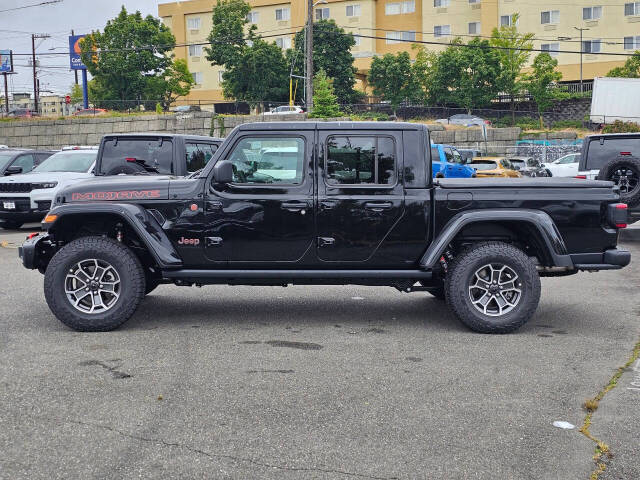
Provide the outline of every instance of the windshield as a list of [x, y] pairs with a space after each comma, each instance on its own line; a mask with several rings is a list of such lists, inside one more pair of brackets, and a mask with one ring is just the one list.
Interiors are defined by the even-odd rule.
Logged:
[[609, 160], [617, 157], [621, 155], [631, 155], [636, 156], [640, 155], [640, 136], [634, 137], [602, 137], [602, 139], [597, 137], [590, 140], [586, 160], [586, 169], [591, 170], [599, 169]]
[[490, 170], [498, 168], [496, 162], [492, 161], [472, 161], [471, 164], [472, 167], [478, 170]]
[[114, 138], [106, 140], [103, 145], [100, 170], [99, 174], [107, 175], [145, 173], [173, 174], [173, 150], [171, 140], [160, 137], [142, 137], [140, 138]]
[[510, 161], [513, 166], [519, 168], [523, 168], [526, 166], [524, 160], [515, 159], [511, 159]]
[[0, 152], [0, 170], [2, 170], [8, 165], [11, 160], [15, 155], [15, 153], [13, 152]]
[[62, 151], [51, 156], [32, 171], [35, 172], [66, 172], [87, 173], [92, 165], [95, 161], [97, 155], [97, 151]]

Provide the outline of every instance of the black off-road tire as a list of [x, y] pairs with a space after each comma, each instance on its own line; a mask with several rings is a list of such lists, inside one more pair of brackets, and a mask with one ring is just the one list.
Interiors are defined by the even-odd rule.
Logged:
[[5, 220], [4, 222], [0, 223], [0, 227], [4, 228], [5, 229], [16, 230], [20, 228], [23, 224], [22, 222], [13, 221], [9, 220]]
[[[541, 289], [540, 280], [535, 265], [524, 252], [512, 245], [500, 242], [488, 242], [475, 245], [456, 256], [449, 266], [445, 283], [445, 287], [447, 302], [461, 322], [472, 330], [482, 333], [509, 333], [515, 331], [529, 320], [536, 310], [539, 302]], [[473, 283], [474, 275], [477, 270], [488, 264], [497, 264], [506, 265], [518, 275], [521, 292], [521, 297], [513, 309], [499, 316], [492, 316], [482, 313], [473, 305], [469, 292], [469, 288]]]
[[620, 156], [606, 162], [600, 170], [597, 178], [600, 180], [616, 181], [613, 177], [617, 170], [622, 168], [632, 172], [636, 182], [635, 187], [627, 192], [620, 192], [620, 200], [625, 203], [630, 207], [634, 207], [640, 205], [640, 158], [629, 156]]
[[[139, 260], [131, 250], [121, 243], [108, 237], [89, 236], [79, 238], [64, 246], [53, 256], [46, 270], [44, 281], [44, 289], [46, 300], [51, 310], [60, 321], [74, 330], [86, 332], [109, 331], [118, 327], [132, 316], [145, 294], [145, 274]], [[107, 311], [100, 313], [84, 313], [73, 307], [65, 292], [65, 278], [71, 267], [85, 259], [96, 259], [105, 261], [114, 267], [120, 278], [120, 296], [114, 305]]]

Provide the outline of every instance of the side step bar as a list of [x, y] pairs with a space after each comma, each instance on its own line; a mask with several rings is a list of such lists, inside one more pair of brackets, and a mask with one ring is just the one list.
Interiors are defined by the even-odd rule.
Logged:
[[214, 270], [182, 269], [180, 270], [164, 270], [162, 274], [164, 278], [179, 280], [210, 280], [230, 279], [234, 280], [241, 279], [359, 279], [412, 279], [419, 280], [432, 278], [432, 272], [414, 269], [410, 270], [236, 270], [222, 269]]

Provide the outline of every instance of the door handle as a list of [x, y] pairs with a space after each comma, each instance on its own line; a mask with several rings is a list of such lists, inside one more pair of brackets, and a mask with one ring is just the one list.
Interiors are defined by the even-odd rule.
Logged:
[[320, 208], [323, 210], [329, 210], [335, 207], [335, 202], [325, 201], [321, 201], [320, 204]]
[[218, 210], [222, 209], [222, 205], [223, 206], [221, 201], [208, 201], [207, 200], [206, 205], [207, 210]]
[[318, 245], [319, 247], [326, 246], [330, 246], [335, 244], [335, 239], [331, 237], [318, 237]]
[[282, 203], [281, 208], [293, 212], [298, 212], [303, 213], [303, 212], [307, 213], [305, 209], [309, 207], [306, 203], [298, 202], [284, 202], [286, 203]]
[[368, 209], [375, 211], [381, 211], [383, 210], [392, 208], [393, 205], [392, 202], [366, 202], [365, 204], [365, 208]]
[[220, 237], [205, 237], [205, 243], [206, 247], [218, 246], [222, 245], [223, 241], [224, 240]]

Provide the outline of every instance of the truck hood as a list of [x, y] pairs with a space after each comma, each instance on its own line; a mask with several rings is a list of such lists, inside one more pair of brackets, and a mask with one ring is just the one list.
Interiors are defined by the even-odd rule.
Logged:
[[67, 172], [43, 172], [41, 173], [35, 172], [15, 175], [0, 178], [0, 183], [31, 183], [54, 182], [63, 183], [67, 181], [93, 178], [93, 174], [89, 173]]
[[76, 202], [103, 201], [128, 201], [151, 200], [165, 200], [169, 198], [169, 183], [176, 177], [155, 175], [149, 176], [115, 175], [117, 176], [100, 176], [75, 184], [64, 189], [60, 193], [63, 203]]

